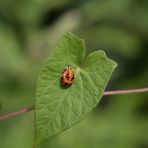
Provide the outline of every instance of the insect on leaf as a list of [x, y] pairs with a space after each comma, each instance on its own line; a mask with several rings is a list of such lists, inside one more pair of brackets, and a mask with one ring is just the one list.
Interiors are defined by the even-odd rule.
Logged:
[[[60, 41], [57, 47], [49, 58], [47, 62], [39, 73], [38, 78], [36, 97], [35, 106], [35, 145], [73, 126], [78, 123], [85, 118], [87, 114], [91, 112], [98, 103], [102, 96], [105, 88], [113, 71], [117, 65], [114, 61], [108, 59], [104, 51], [100, 50], [92, 53], [85, 59], [85, 48], [84, 41], [80, 39], [71, 33], [66, 33], [64, 37]], [[75, 78], [71, 86], [65, 88], [65, 87], [61, 86], [61, 78], [64, 70], [67, 66], [71, 66], [74, 71]]]

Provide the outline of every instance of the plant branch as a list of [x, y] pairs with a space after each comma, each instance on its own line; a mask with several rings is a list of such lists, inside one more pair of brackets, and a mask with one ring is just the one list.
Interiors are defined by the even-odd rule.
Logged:
[[120, 90], [110, 91], [106, 91], [104, 92], [104, 96], [115, 95], [119, 95], [128, 94], [132, 94], [143, 93], [148, 92], [148, 88], [140, 88], [142, 89], [138, 89], [124, 90]]
[[[148, 88], [140, 88], [142, 89], [137, 89], [125, 90], [121, 90], [109, 91], [105, 91], [103, 95], [106, 96], [116, 95], [131, 94], [143, 93], [148, 92]], [[8, 113], [9, 114], [1, 115], [0, 117], [0, 121], [5, 120], [12, 117], [20, 115], [25, 113], [30, 112], [34, 110], [34, 107], [29, 107], [27, 108], [21, 109], [17, 111]]]
[[20, 109], [19, 111], [11, 112], [7, 114], [0, 116], [0, 121], [5, 120], [12, 117], [20, 115], [24, 113], [26, 113], [34, 110], [34, 107], [27, 107], [29, 108]]

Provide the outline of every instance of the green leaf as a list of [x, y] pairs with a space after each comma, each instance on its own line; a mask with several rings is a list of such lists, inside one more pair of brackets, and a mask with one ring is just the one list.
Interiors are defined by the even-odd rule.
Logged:
[[[65, 130], [73, 126], [79, 122], [96, 106], [100, 99], [103, 93], [111, 74], [115, 68], [117, 64], [111, 60], [107, 58], [104, 52], [100, 50], [93, 53], [89, 55], [86, 59], [84, 58], [85, 52], [84, 41], [78, 38], [71, 33], [67, 33], [61, 40], [51, 56], [49, 58], [47, 62], [39, 74], [37, 87], [35, 109], [35, 126], [36, 124], [35, 131], [36, 135], [35, 136], [35, 144], [38, 144], [44, 140]], [[61, 76], [66, 66], [72, 66], [74, 70], [75, 78], [73, 84], [69, 87], [65, 88], [60, 85]]]

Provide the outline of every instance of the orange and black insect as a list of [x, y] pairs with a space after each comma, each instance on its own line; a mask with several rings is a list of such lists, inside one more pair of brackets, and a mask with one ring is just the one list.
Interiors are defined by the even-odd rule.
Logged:
[[62, 85], [67, 87], [71, 85], [72, 85], [73, 82], [75, 77], [74, 76], [74, 71], [72, 67], [68, 66], [63, 73], [61, 81], [62, 81]]

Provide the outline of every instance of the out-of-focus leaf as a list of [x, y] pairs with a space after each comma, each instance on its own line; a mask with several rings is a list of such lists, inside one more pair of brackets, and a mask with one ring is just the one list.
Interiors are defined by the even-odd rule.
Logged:
[[100, 46], [99, 47], [107, 50], [111, 50], [116, 52], [117, 53], [130, 59], [131, 58], [136, 58], [143, 50], [139, 47], [141, 47], [141, 43], [140, 39], [137, 35], [137, 34], [127, 32], [126, 30], [122, 30], [119, 28], [111, 26], [107, 26], [103, 25], [105, 26], [96, 26], [90, 29], [89, 31], [89, 28], [86, 34], [83, 28], [81, 31], [83, 33], [81, 33], [87, 41], [89, 45], [89, 47], [93, 47], [92, 46], [96, 47]]
[[[24, 27], [26, 27], [26, 26], [30, 28], [32, 26], [37, 26], [42, 20], [45, 13], [56, 8], [62, 7], [64, 5], [70, 2], [72, 0], [63, 0], [61, 1], [57, 0], [51, 1], [53, 0], [24, 0], [26, 1], [14, 0], [16, 1], [6, 0], [7, 1], [2, 0], [1, 2], [0, 0], [0, 11], [2, 15], [3, 16], [10, 21], [15, 22], [19, 22], [19, 23], [24, 25]], [[25, 29], [27, 29], [26, 28], [22, 28]]]
[[0, 100], [0, 112], [2, 108], [2, 102]]
[[0, 71], [5, 71], [9, 73], [10, 74], [12, 74], [17, 73], [23, 63], [23, 59], [24, 60], [22, 53], [21, 55], [21, 46], [16, 37], [14, 33], [9, 27], [5, 27], [4, 25], [0, 25]]

